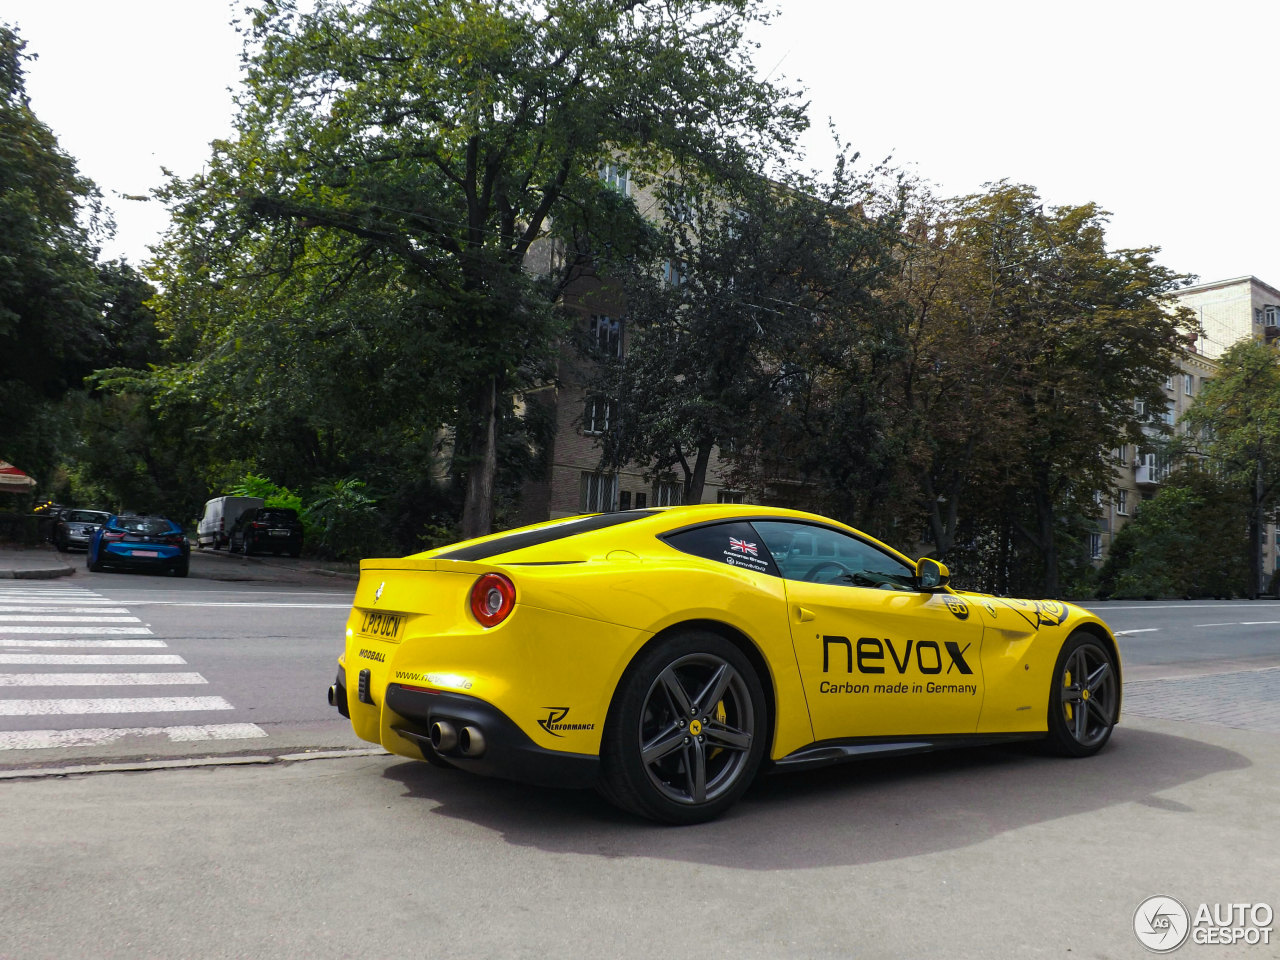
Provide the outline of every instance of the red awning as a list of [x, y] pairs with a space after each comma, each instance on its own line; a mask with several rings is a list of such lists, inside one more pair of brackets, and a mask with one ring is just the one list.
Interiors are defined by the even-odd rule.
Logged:
[[25, 492], [37, 486], [36, 480], [6, 461], [0, 460], [0, 492]]

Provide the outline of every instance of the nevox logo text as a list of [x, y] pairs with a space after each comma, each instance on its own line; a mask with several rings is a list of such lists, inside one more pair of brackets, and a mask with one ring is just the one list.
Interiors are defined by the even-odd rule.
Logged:
[[[939, 674], [943, 672], [943, 649], [950, 660], [945, 672], [949, 674], [954, 670], [967, 676], [974, 672], [963, 657], [972, 644], [966, 644], [962, 649], [957, 642], [946, 641], [940, 646], [936, 641], [928, 640], [919, 641], [907, 640], [901, 654], [893, 640], [864, 637], [856, 641], [857, 672], [865, 674], [886, 674], [886, 660], [894, 666], [899, 676], [906, 673], [914, 658], [916, 668], [923, 674]], [[854, 673], [855, 647], [847, 637], [823, 635], [823, 673], [830, 672], [832, 648], [836, 649], [837, 659], [842, 647], [845, 655], [847, 673]]]

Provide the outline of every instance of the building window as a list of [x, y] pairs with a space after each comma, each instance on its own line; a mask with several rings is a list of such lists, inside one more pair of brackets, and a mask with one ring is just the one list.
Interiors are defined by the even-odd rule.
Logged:
[[645, 509], [647, 504], [647, 493], [637, 491], [634, 495], [634, 505], [635, 509]]
[[580, 508], [583, 513], [595, 513], [610, 512], [616, 509], [618, 489], [618, 479], [616, 474], [582, 472], [581, 476], [580, 489]]
[[1091, 558], [1096, 560], [1102, 558], [1102, 538], [1101, 533], [1092, 533], [1090, 536], [1090, 554]]
[[1134, 404], [1135, 412], [1137, 416], [1142, 417], [1146, 415], [1146, 405], [1144, 399], [1135, 399]]
[[629, 195], [629, 172], [625, 166], [612, 161], [606, 161], [599, 164], [599, 176], [609, 187], [625, 197]]
[[595, 397], [586, 399], [584, 410], [583, 421], [583, 433], [589, 435], [600, 435], [606, 433], [617, 420], [617, 401]]
[[601, 354], [607, 357], [618, 358], [622, 357], [622, 321], [606, 315], [592, 315], [590, 319], [590, 334], [593, 347]]
[[1264, 308], [1263, 322], [1265, 326], [1274, 327], [1280, 324], [1280, 306], [1273, 305], [1269, 305]]
[[1173, 390], [1174, 386], [1173, 376], [1169, 376], [1166, 378], [1165, 387], [1166, 390]]
[[684, 263], [678, 259], [668, 259], [665, 264], [663, 278], [667, 285], [673, 287], [678, 287], [684, 284], [686, 277], [686, 271]]
[[620, 491], [619, 495], [618, 508], [621, 511], [625, 511], [631, 509], [631, 491]]
[[741, 491], [734, 491], [725, 489], [721, 489], [717, 494], [717, 503], [740, 504], [744, 502], [744, 493]]
[[1116, 498], [1115, 502], [1117, 515], [1127, 515], [1127, 490], [1121, 489], [1116, 491]]
[[683, 485], [675, 481], [658, 481], [653, 484], [653, 503], [655, 507], [673, 506], [682, 503]]
[[1123, 466], [1127, 465], [1128, 459], [1128, 445], [1122, 445], [1117, 452], [1117, 458], [1119, 466]]
[[1183, 388], [1185, 396], [1194, 396], [1194, 376], [1190, 374], [1184, 374], [1183, 381]]

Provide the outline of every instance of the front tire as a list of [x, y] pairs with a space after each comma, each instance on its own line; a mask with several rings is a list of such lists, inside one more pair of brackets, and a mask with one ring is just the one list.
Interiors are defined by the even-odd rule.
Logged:
[[729, 641], [707, 630], [690, 630], [669, 636], [641, 654], [620, 683], [602, 743], [603, 795], [619, 806], [655, 820], [673, 824], [691, 824], [715, 819], [741, 797], [758, 771], [768, 739], [765, 694], [759, 677], [747, 657]]
[[1090, 756], [1100, 751], [1109, 739], [1116, 723], [1120, 700], [1120, 679], [1114, 656], [1095, 635], [1078, 630], [1069, 637], [1059, 654], [1054, 670], [1048, 705], [1049, 745], [1057, 754], [1072, 757]]

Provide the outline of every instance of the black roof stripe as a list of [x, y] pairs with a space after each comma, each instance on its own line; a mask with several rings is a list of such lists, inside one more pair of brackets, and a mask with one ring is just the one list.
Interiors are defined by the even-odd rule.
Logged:
[[481, 560], [518, 550], [527, 548], [637, 520], [657, 514], [658, 510], [633, 510], [589, 516], [550, 527], [514, 533], [440, 554], [436, 559], [471, 561]]

